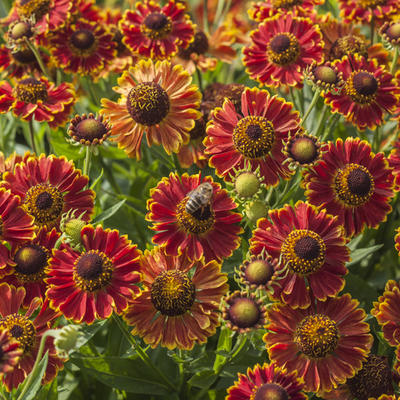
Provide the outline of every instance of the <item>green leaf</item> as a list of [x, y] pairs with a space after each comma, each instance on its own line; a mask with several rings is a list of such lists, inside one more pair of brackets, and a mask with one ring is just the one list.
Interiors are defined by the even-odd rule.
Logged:
[[98, 177], [96, 179], [92, 184], [89, 188], [93, 190], [100, 181], [103, 175], [104, 171], [104, 169], [102, 168], [100, 173]]
[[43, 386], [36, 397], [36, 400], [58, 400], [57, 382], [57, 378], [52, 381], [52, 382], [48, 384]]
[[357, 249], [351, 252], [350, 256], [351, 260], [348, 264], [347, 262], [347, 267], [356, 264], [378, 250], [385, 245], [383, 244], [380, 244], [366, 248]]
[[96, 216], [91, 223], [94, 224], [96, 224], [105, 220], [109, 218], [115, 214], [123, 205], [126, 201], [126, 199], [124, 199], [119, 202], [105, 211]]
[[41, 382], [46, 370], [48, 362], [48, 350], [45, 355], [39, 363], [36, 370], [32, 371], [34, 372], [34, 376], [25, 394], [22, 398], [21, 400], [32, 400], [37, 398], [37, 393], [41, 387]]
[[369, 309], [371, 307], [372, 303], [378, 296], [376, 289], [367, 282], [356, 275], [350, 272], [345, 276], [346, 283], [345, 288], [345, 292], [350, 293], [352, 297], [357, 299], [361, 302], [366, 302], [366, 309]]
[[67, 159], [76, 161], [76, 160], [85, 158], [85, 153], [80, 151], [83, 146], [74, 146], [67, 142], [63, 134], [59, 131], [52, 131], [50, 138], [51, 144], [57, 156], [64, 155]]
[[220, 332], [220, 333], [218, 341], [217, 353], [214, 364], [213, 369], [216, 374], [218, 374], [221, 369], [226, 362], [229, 355], [227, 356], [223, 355], [222, 352], [229, 353], [232, 347], [232, 335], [230, 330], [228, 329], [222, 328]]
[[213, 370], [204, 370], [199, 372], [198, 372], [190, 378], [188, 382], [191, 386], [201, 388], [208, 388], [214, 383], [217, 378]]

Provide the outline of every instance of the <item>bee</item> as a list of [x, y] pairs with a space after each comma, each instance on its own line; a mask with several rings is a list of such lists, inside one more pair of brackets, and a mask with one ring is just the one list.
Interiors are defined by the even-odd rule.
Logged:
[[210, 204], [213, 194], [213, 189], [212, 185], [208, 182], [203, 182], [196, 188], [191, 191], [187, 194], [188, 200], [185, 207], [186, 212], [192, 215], [201, 208], [201, 215], [202, 215], [206, 206]]

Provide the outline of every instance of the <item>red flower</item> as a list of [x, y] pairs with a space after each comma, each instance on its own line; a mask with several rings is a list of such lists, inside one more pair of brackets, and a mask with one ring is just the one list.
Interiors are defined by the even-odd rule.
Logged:
[[141, 253], [126, 236], [120, 236], [117, 230], [104, 229], [100, 226], [95, 227], [88, 225], [81, 230], [81, 240], [84, 250], [81, 254], [67, 245], [64, 250], [57, 250], [53, 252], [53, 257], [49, 262], [47, 283], [49, 288], [46, 293], [52, 307], [62, 312], [65, 317], [79, 323], [84, 322], [90, 324], [97, 319], [107, 319], [114, 311], [119, 315], [128, 307], [128, 301], [140, 292], [138, 285], [140, 278], [138, 259]]
[[258, 26], [258, 28], [251, 33], [251, 38], [252, 44], [248, 47], [244, 48], [244, 56], [243, 63], [247, 68], [247, 72], [253, 80], [254, 79], [267, 86], [277, 87], [283, 85], [295, 86], [303, 83], [303, 74], [305, 67], [314, 61], [318, 62], [322, 61], [323, 53], [322, 54], [323, 47], [322, 36], [318, 27], [308, 18], [294, 17], [291, 13], [282, 15], [280, 14], [266, 20]]
[[232, 101], [226, 100], [221, 108], [216, 108], [207, 128], [207, 136], [204, 141], [206, 148], [205, 153], [210, 156], [209, 164], [215, 168], [218, 175], [230, 180], [229, 174], [234, 168], [243, 169], [247, 160], [253, 171], [260, 167], [260, 173], [264, 178], [263, 182], [268, 185], [278, 185], [280, 178], [289, 179], [293, 173], [283, 162], [286, 158], [283, 152], [283, 142], [287, 140], [289, 130], [296, 131], [300, 123], [298, 112], [293, 111], [291, 104], [275, 96], [271, 98], [267, 91], [254, 88], [245, 90], [241, 97], [241, 112], [236, 109]]
[[[52, 326], [52, 321], [60, 315], [56, 313], [48, 307], [48, 301], [43, 304], [37, 298], [32, 302], [28, 310], [23, 314], [19, 314], [19, 310], [25, 298], [26, 292], [23, 287], [16, 288], [5, 283], [0, 283], [0, 298], [8, 301], [0, 301], [0, 330], [7, 329], [18, 343], [23, 352], [18, 362], [12, 371], [4, 375], [2, 379], [3, 383], [8, 391], [18, 387], [25, 379], [31, 371], [35, 362], [42, 336]], [[48, 351], [48, 362], [42, 384], [44, 385], [52, 381], [56, 376], [59, 370], [63, 368], [63, 360], [58, 357], [52, 338], [47, 338], [45, 343], [44, 354]], [[40, 307], [40, 311], [35, 318], [31, 318], [34, 311]]]
[[345, 142], [339, 139], [334, 143], [330, 141], [321, 159], [312, 169], [303, 172], [307, 199], [311, 204], [324, 207], [329, 214], [338, 216], [339, 223], [344, 225], [348, 237], [359, 234], [366, 227], [377, 227], [379, 223], [385, 220], [387, 215], [392, 209], [389, 202], [394, 195], [392, 188], [393, 182], [393, 176], [383, 153], [375, 154], [371, 152], [371, 147], [368, 143], [357, 138], [347, 138]]
[[[345, 282], [343, 276], [348, 272], [345, 263], [350, 259], [349, 250], [345, 244], [345, 240], [343, 228], [339, 223], [337, 217], [333, 217], [324, 210], [320, 210], [299, 200], [294, 207], [288, 205], [278, 210], [269, 211], [269, 220], [265, 218], [258, 221], [257, 228], [254, 232], [250, 242], [252, 254], [260, 254], [265, 251], [274, 258], [281, 258], [281, 267], [287, 269], [287, 275], [282, 279], [275, 281], [273, 297], [295, 308], [305, 308], [310, 306], [312, 300], [310, 294], [321, 301], [333, 296], [343, 289]], [[306, 288], [308, 282], [311, 294]]]
[[393, 76], [388, 72], [386, 72], [383, 66], [379, 66], [376, 60], [367, 61], [364, 57], [356, 56], [354, 57], [345, 57], [340, 61], [336, 61], [334, 64], [343, 75], [343, 78], [346, 83], [342, 91], [338, 94], [333, 94], [328, 92], [324, 93], [325, 102], [330, 105], [334, 112], [338, 112], [344, 116], [346, 120], [356, 125], [358, 129], [363, 130], [366, 128], [374, 129], [383, 123], [383, 112], [390, 113], [394, 111], [398, 101], [399, 90], [393, 80]]
[[30, 77], [25, 77], [21, 80], [13, 87], [6, 81], [0, 81], [0, 113], [4, 113], [12, 110], [14, 115], [28, 121], [34, 119], [39, 122], [47, 121], [52, 129], [65, 124], [76, 100], [76, 97], [72, 85], [68, 83], [63, 83], [56, 87], [54, 83], [50, 83], [46, 78], [42, 77], [37, 80]]
[[76, 210], [76, 217], [82, 215], [83, 220], [88, 221], [93, 212], [95, 194], [91, 189], [84, 190], [88, 182], [88, 176], [82, 176], [80, 170], [76, 170], [72, 162], [63, 157], [58, 158], [53, 155], [46, 157], [43, 153], [39, 158], [33, 157], [28, 158], [27, 160], [16, 165], [14, 173], [7, 172], [0, 183], [0, 187], [4, 187], [20, 197], [22, 201], [24, 209], [35, 219], [35, 225], [39, 227], [45, 226], [50, 229], [54, 227], [58, 228], [62, 214], [71, 210]]
[[297, 371], [299, 376], [304, 379], [305, 389], [312, 392], [330, 391], [339, 384], [344, 382], [362, 368], [362, 364], [366, 359], [372, 345], [373, 339], [369, 332], [369, 325], [365, 322], [366, 314], [362, 309], [358, 308], [359, 302], [351, 298], [349, 293], [339, 297], [329, 298], [324, 302], [318, 300], [306, 309], [292, 309], [289, 305], [275, 304], [267, 310], [267, 318], [270, 322], [266, 327], [268, 332], [264, 337], [270, 359], [280, 367], [285, 368], [290, 371]]
[[0, 362], [0, 379], [4, 378], [4, 374], [12, 372], [14, 366], [18, 363], [19, 359], [22, 354], [22, 350], [17, 341], [12, 336], [8, 330], [2, 328], [0, 331], [0, 355], [1, 353]]
[[150, 191], [151, 198], [147, 202], [148, 213], [145, 219], [153, 223], [151, 229], [158, 232], [153, 238], [153, 242], [159, 244], [166, 244], [166, 254], [177, 255], [187, 249], [187, 256], [192, 260], [198, 260], [204, 255], [206, 262], [213, 260], [221, 260], [230, 256], [240, 243], [239, 234], [243, 231], [238, 224], [241, 219], [240, 215], [231, 211], [237, 206], [227, 193], [218, 183], [214, 183], [211, 177], [207, 177], [202, 181], [212, 185], [213, 192], [208, 204], [194, 211], [188, 212], [186, 205], [189, 200], [189, 193], [197, 188], [202, 183], [200, 175], [189, 176], [185, 173], [181, 177], [171, 172], [168, 178], [163, 178], [156, 187]]
[[123, 42], [132, 52], [144, 57], [156, 60], [167, 59], [176, 54], [179, 46], [183, 48], [187, 47], [194, 37], [194, 27], [190, 20], [189, 16], [185, 14], [185, 6], [177, 2], [170, 0], [165, 6], [161, 7], [154, 1], [149, 0], [143, 3], [136, 3], [135, 11], [127, 10], [124, 14], [123, 18], [120, 23], [120, 28], [124, 37]]
[[140, 295], [132, 301], [124, 316], [128, 324], [134, 326], [132, 334], [141, 336], [145, 342], [154, 348], [161, 345], [171, 349], [177, 348], [191, 350], [196, 342], [201, 344], [206, 342], [208, 337], [214, 334], [219, 323], [219, 304], [224, 294], [228, 291], [227, 278], [226, 274], [221, 273], [221, 266], [214, 260], [206, 264], [202, 261], [195, 263], [191, 262], [185, 253], [176, 257], [167, 255], [164, 248], [155, 247], [150, 253], [147, 249], [140, 260], [141, 270], [145, 289]]
[[398, 0], [339, 0], [339, 5], [341, 12], [341, 16], [344, 20], [344, 22], [349, 24], [356, 23], [362, 23], [366, 24], [371, 22], [373, 19], [381, 23], [382, 22], [396, 17], [400, 10], [400, 6]]

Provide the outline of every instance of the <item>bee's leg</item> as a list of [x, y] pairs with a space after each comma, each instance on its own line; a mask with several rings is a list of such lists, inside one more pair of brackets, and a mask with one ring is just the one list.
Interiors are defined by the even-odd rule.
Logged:
[[201, 206], [200, 209], [200, 217], [203, 217], [203, 214], [205, 210], [205, 206]]

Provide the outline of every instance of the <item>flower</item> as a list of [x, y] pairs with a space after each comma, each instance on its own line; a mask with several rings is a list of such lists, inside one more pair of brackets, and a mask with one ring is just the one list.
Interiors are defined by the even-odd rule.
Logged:
[[393, 144], [393, 147], [388, 157], [389, 166], [393, 169], [392, 173], [394, 176], [394, 189], [396, 192], [400, 191], [400, 137], [399, 135]]
[[111, 140], [118, 142], [119, 147], [124, 149], [128, 156], [140, 159], [140, 147], [143, 134], [146, 132], [148, 146], [161, 143], [167, 153], [178, 152], [182, 144], [188, 142], [189, 138], [188, 132], [194, 127], [194, 120], [200, 117], [199, 107], [201, 95], [196, 86], [191, 84], [192, 78], [181, 66], [173, 66], [167, 61], [159, 61], [154, 64], [151, 60], [142, 60], [125, 72], [118, 80], [118, 86], [114, 90], [121, 95], [117, 103], [104, 99], [100, 100], [103, 107], [100, 113], [110, 118], [113, 129]]
[[384, 40], [389, 43], [393, 46], [400, 46], [400, 24], [399, 22], [395, 22], [391, 21], [393, 22], [385, 22], [383, 25], [380, 29], [380, 33]]
[[113, 35], [107, 31], [100, 22], [93, 22], [80, 19], [73, 23], [66, 25], [61, 29], [52, 34], [50, 38], [49, 45], [54, 63], [66, 71], [74, 74], [89, 75], [96, 80], [99, 74], [105, 67], [110, 62], [116, 57], [116, 44], [112, 41]]
[[342, 74], [332, 63], [324, 61], [324, 62], [318, 64], [314, 61], [312, 64], [307, 67], [304, 73], [306, 80], [312, 85], [314, 90], [324, 91], [328, 91], [332, 93], [337, 94], [341, 91], [344, 85]]
[[204, 261], [191, 262], [185, 253], [178, 256], [170, 256], [165, 253], [165, 248], [156, 247], [150, 251], [146, 250], [140, 260], [140, 266], [143, 277], [144, 291], [130, 303], [128, 310], [124, 313], [124, 318], [128, 324], [133, 326], [132, 334], [142, 337], [145, 343], [154, 348], [159, 345], [172, 349], [176, 348], [189, 350], [193, 348], [195, 343], [201, 344], [206, 342], [208, 337], [214, 334], [219, 323], [219, 303], [228, 290], [227, 275], [221, 272], [221, 266], [213, 260], [205, 264]]
[[12, 336], [9, 330], [2, 328], [0, 331], [0, 379], [4, 378], [4, 374], [10, 373], [14, 368], [14, 366], [18, 363], [19, 359], [22, 354], [22, 350], [17, 341]]
[[11, 190], [13, 194], [20, 196], [23, 207], [32, 218], [33, 216], [35, 225], [38, 227], [46, 226], [49, 230], [53, 227], [59, 228], [59, 225], [62, 214], [72, 209], [76, 209], [76, 216], [84, 214], [83, 219], [88, 221], [93, 212], [95, 193], [89, 189], [84, 190], [88, 182], [88, 177], [81, 175], [80, 170], [75, 170], [73, 162], [67, 160], [64, 156], [56, 157], [54, 155], [46, 156], [43, 153], [39, 158], [31, 157], [15, 166], [14, 173], [7, 172], [0, 183], [0, 187], [4, 187]]
[[[240, 214], [230, 211], [237, 207], [236, 203], [230, 198], [225, 190], [221, 188], [220, 184], [213, 182], [212, 177], [205, 177], [202, 182], [200, 174], [190, 176], [186, 173], [179, 177], [176, 173], [170, 173], [169, 177], [164, 177], [150, 192], [150, 198], [147, 202], [148, 213], [145, 220], [153, 223], [150, 229], [158, 232], [153, 237], [153, 242], [159, 245], [166, 244], [166, 254], [177, 256], [187, 249], [187, 257], [192, 260], [198, 260], [204, 256], [206, 261], [215, 260], [219, 261], [230, 256], [235, 249], [239, 247], [241, 228], [238, 224], [241, 220]], [[206, 182], [212, 185], [213, 192], [208, 204], [191, 213], [186, 210], [190, 195], [200, 184]]]
[[54, 229], [48, 231], [46, 227], [42, 227], [39, 231], [34, 239], [14, 246], [11, 251], [11, 255], [8, 267], [8, 275], [1, 280], [17, 288], [22, 286], [26, 289], [26, 294], [23, 303], [23, 307], [28, 308], [35, 297], [45, 300], [46, 285], [44, 280], [47, 276], [46, 271], [54, 247], [61, 234]]
[[[310, 294], [319, 300], [334, 296], [344, 287], [345, 282], [343, 276], [348, 272], [345, 263], [350, 259], [349, 250], [345, 243], [343, 228], [336, 217], [329, 215], [325, 210], [321, 210], [305, 202], [299, 201], [294, 206], [286, 205], [281, 209], [269, 211], [269, 219], [265, 218], [259, 221], [250, 241], [250, 249], [252, 254], [259, 255], [264, 249], [272, 258], [281, 258], [281, 268], [287, 268], [288, 272], [285, 278], [275, 281], [273, 297], [295, 308], [305, 308], [310, 306], [312, 300]], [[310, 293], [306, 287], [306, 281], [310, 288]]]
[[264, 363], [263, 367], [257, 364], [252, 369], [248, 368], [246, 375], [242, 374], [238, 374], [238, 380], [232, 386], [227, 389], [227, 393], [226, 400], [254, 400], [271, 399], [282, 400], [286, 399], [291, 400], [305, 400], [307, 396], [302, 392], [304, 385], [297, 375], [296, 371], [289, 372], [284, 369], [280, 368], [273, 363], [269, 364]]
[[322, 54], [323, 47], [322, 36], [318, 27], [308, 18], [295, 17], [291, 13], [282, 15], [279, 14], [266, 20], [259, 25], [257, 29], [251, 32], [251, 44], [243, 50], [244, 56], [243, 63], [247, 67], [246, 72], [254, 79], [267, 86], [277, 87], [282, 85], [295, 86], [301, 85], [303, 80], [303, 69], [314, 61], [318, 62], [322, 61], [323, 53]]
[[15, 165], [21, 162], [22, 161], [24, 161], [32, 155], [28, 150], [23, 157], [14, 152], [8, 156], [6, 159], [3, 152], [0, 152], [0, 180], [4, 179], [3, 178], [3, 174], [6, 172], [11, 171], [9, 172], [14, 172]]
[[26, 40], [32, 40], [35, 36], [38, 30], [35, 26], [35, 20], [33, 16], [29, 17], [23, 17], [10, 23], [4, 36], [8, 48], [16, 49], [27, 48]]
[[144, 57], [156, 60], [167, 59], [176, 54], [179, 46], [183, 48], [187, 47], [194, 37], [194, 27], [189, 17], [185, 12], [185, 6], [172, 0], [168, 1], [166, 5], [161, 7], [154, 1], [150, 0], [143, 3], [141, 2], [136, 3], [135, 11], [127, 10], [125, 12], [119, 26], [124, 37], [123, 42], [132, 52]]
[[243, 169], [246, 161], [254, 171], [260, 166], [260, 172], [264, 183], [269, 186], [278, 184], [280, 179], [289, 179], [293, 173], [283, 162], [286, 158], [282, 151], [283, 147], [283, 141], [287, 141], [288, 131], [298, 129], [300, 121], [298, 112], [293, 110], [292, 105], [284, 100], [275, 96], [271, 98], [267, 91], [255, 88], [251, 89], [247, 88], [242, 94], [241, 101], [241, 112], [235, 109], [234, 105], [230, 100], [226, 100], [221, 108], [215, 108], [207, 128], [207, 136], [204, 141], [206, 148], [205, 153], [210, 156], [209, 164], [216, 169], [217, 174], [228, 180], [232, 179], [229, 174], [234, 168]]
[[374, 154], [369, 143], [358, 138], [347, 138], [345, 142], [341, 139], [337, 139], [336, 143], [330, 142], [318, 163], [313, 168], [303, 172], [304, 180], [305, 194], [308, 202], [315, 205], [324, 207], [329, 214], [337, 215], [339, 223], [344, 225], [346, 236], [350, 237], [359, 234], [366, 227], [377, 227], [379, 223], [385, 220], [387, 215], [392, 209], [389, 202], [394, 195], [392, 188], [393, 182], [393, 176], [383, 153]]
[[324, 93], [325, 102], [331, 106], [333, 112], [338, 112], [344, 116], [346, 120], [356, 125], [359, 130], [363, 130], [366, 128], [374, 129], [383, 123], [383, 112], [391, 113], [395, 110], [398, 100], [399, 90], [395, 84], [392, 75], [388, 72], [373, 59], [368, 61], [363, 57], [357, 56], [344, 57], [341, 61], [336, 61], [334, 64], [343, 75], [345, 82], [343, 90], [338, 94], [333, 94], [328, 92]]
[[89, 115], [83, 114], [81, 116], [77, 115], [71, 120], [70, 125], [67, 132], [69, 136], [71, 136], [73, 140], [87, 146], [94, 145], [101, 145], [111, 134], [111, 127], [108, 121], [103, 121], [103, 116], [95, 117], [94, 113], [89, 113]]
[[[390, 280], [386, 283], [383, 295], [378, 298], [378, 301], [373, 303], [373, 308], [370, 313], [374, 315], [380, 325], [381, 325], [384, 338], [391, 346], [400, 346], [400, 284], [393, 280]], [[396, 247], [399, 251], [399, 234], [395, 237], [396, 243]]]
[[20, 198], [4, 188], [0, 188], [0, 278], [10, 272], [7, 263], [9, 260], [9, 252], [6, 244], [13, 245], [17, 245], [34, 238], [35, 230], [33, 218], [25, 212], [25, 211], [21, 206]]
[[120, 314], [127, 308], [129, 300], [140, 292], [138, 285], [140, 278], [138, 259], [141, 254], [136, 245], [133, 245], [126, 235], [120, 236], [118, 230], [103, 229], [100, 225], [95, 228], [91, 225], [87, 225], [81, 231], [81, 240], [84, 250], [80, 253], [67, 246], [63, 249], [55, 250], [49, 262], [47, 283], [49, 288], [46, 293], [52, 308], [59, 310], [67, 318], [79, 323], [84, 322], [91, 325], [96, 319], [106, 319], [114, 312]]
[[44, 77], [40, 77], [39, 80], [26, 76], [18, 82], [13, 88], [7, 81], [0, 81], [0, 113], [4, 113], [12, 110], [14, 115], [28, 121], [34, 119], [39, 122], [47, 121], [51, 129], [65, 124], [76, 100], [74, 90], [72, 85], [68, 83], [61, 83], [58, 87], [51, 83]]
[[299, 376], [304, 379], [305, 390], [316, 392], [331, 390], [351, 377], [362, 368], [362, 364], [366, 359], [372, 345], [373, 339], [369, 332], [369, 325], [365, 322], [366, 314], [361, 308], [357, 308], [360, 303], [351, 297], [348, 293], [340, 297], [328, 298], [324, 303], [318, 300], [307, 308], [303, 309], [293, 309], [288, 305], [276, 303], [267, 310], [267, 319], [269, 323], [266, 327], [268, 332], [263, 339], [266, 345], [270, 359], [280, 367], [285, 368], [290, 371], [297, 371]]
[[[53, 322], [59, 315], [48, 307], [48, 301], [42, 304], [37, 298], [32, 302], [28, 310], [23, 314], [19, 313], [20, 308], [24, 300], [26, 293], [25, 288], [22, 287], [16, 288], [5, 283], [0, 283], [0, 298], [9, 300], [0, 302], [0, 330], [7, 329], [18, 343], [23, 353], [12, 371], [7, 373], [3, 376], [2, 381], [7, 391], [17, 388], [25, 379], [32, 370], [36, 359], [42, 337], [45, 332], [50, 329]], [[43, 386], [52, 381], [56, 376], [59, 370], [63, 368], [63, 364], [64, 360], [58, 357], [53, 343], [53, 339], [49, 337], [45, 342], [44, 353], [48, 352], [48, 362], [42, 382]], [[40, 307], [39, 312], [34, 319], [31, 314]]]

